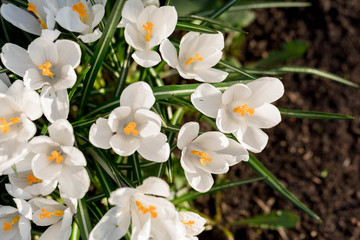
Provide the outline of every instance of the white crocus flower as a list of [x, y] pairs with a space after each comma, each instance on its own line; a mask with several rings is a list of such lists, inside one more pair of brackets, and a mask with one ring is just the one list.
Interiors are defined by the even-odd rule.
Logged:
[[24, 160], [26, 160], [28, 155], [30, 151], [28, 148], [28, 142], [20, 142], [16, 139], [12, 139], [7, 141], [6, 142], [0, 143], [0, 175], [14, 173], [13, 166], [15, 165], [17, 171], [18, 165], [18, 164]]
[[284, 94], [284, 87], [281, 81], [275, 78], [263, 77], [246, 84], [237, 84], [230, 86], [223, 94], [216, 88], [209, 84], [201, 84], [191, 96], [191, 101], [196, 108], [205, 115], [212, 118], [216, 118], [216, 124], [220, 131], [226, 133], [232, 133], [243, 146], [249, 150], [256, 153], [262, 151], [266, 145], [268, 140], [267, 134], [262, 131], [261, 128], [267, 129], [276, 126], [281, 120], [281, 116], [279, 110], [274, 106], [271, 103], [279, 99]]
[[248, 153], [239, 143], [232, 139], [227, 138], [223, 133], [212, 131], [214, 132], [208, 132], [201, 134], [198, 138], [199, 128], [199, 124], [196, 122], [188, 122], [181, 127], [178, 138], [177, 143], [178, 148], [182, 151], [180, 163], [184, 170], [187, 180], [194, 189], [200, 192], [206, 192], [211, 188], [214, 182], [211, 174], [219, 174], [226, 173], [229, 169], [229, 167], [242, 161], [247, 161], [249, 157]]
[[0, 232], [1, 240], [31, 240], [31, 224], [30, 222], [32, 215], [30, 204], [23, 200], [14, 198], [17, 208], [9, 206], [0, 206], [0, 225], [1, 227]]
[[[139, 186], [135, 189], [131, 188], [121, 188], [111, 193], [109, 203], [116, 206], [108, 211], [90, 233], [89, 240], [112, 240], [119, 239], [126, 234], [126, 233], [132, 221], [132, 240], [147, 240], [151, 237], [154, 239], [184, 239], [185, 235], [185, 228], [174, 228], [177, 220], [177, 213], [173, 204], [169, 201], [163, 198], [146, 195], [149, 194], [164, 197], [169, 197], [170, 191], [168, 184], [160, 178], [150, 177], [144, 180], [143, 184]], [[184, 238], [180, 238], [181, 234]]]
[[[0, 93], [6, 93], [6, 92], [8, 88], [11, 84], [10, 80], [6, 74], [7, 73], [4, 73], [0, 74]], [[0, 67], [0, 71], [2, 69], [1, 65]]]
[[[79, 45], [73, 41], [65, 40], [58, 40], [54, 43], [49, 37], [39, 37], [32, 42], [26, 50], [12, 43], [8, 43], [3, 46], [1, 56], [1, 60], [6, 67], [18, 75], [24, 78], [24, 85], [34, 90], [41, 89], [41, 104], [46, 117], [51, 123], [58, 119], [66, 119], [69, 112], [69, 101], [66, 88], [70, 88], [75, 84], [77, 76], [74, 69], [79, 65], [81, 57], [81, 51]], [[49, 36], [50, 34], [44, 35]]]
[[70, 238], [72, 230], [72, 218], [73, 214], [75, 214], [74, 210], [69, 207], [63, 205], [51, 199], [39, 198], [34, 198], [29, 201], [33, 212], [32, 219], [35, 224], [39, 226], [50, 226], [41, 236], [39, 240], [67, 240]]
[[69, 197], [79, 199], [83, 197], [89, 188], [90, 182], [89, 176], [84, 166], [86, 166], [86, 161], [82, 152], [73, 146], [75, 141], [71, 124], [66, 120], [58, 120], [48, 127], [50, 137], [42, 136], [34, 137], [30, 142], [30, 150], [36, 154], [32, 161], [32, 170], [36, 178], [43, 180], [57, 180], [59, 184], [59, 189]]
[[8, 21], [15, 26], [29, 33], [37, 35], [41, 35], [43, 29], [53, 30], [55, 25], [55, 16], [57, 9], [54, 9], [53, 5], [54, 0], [28, 0], [28, 6], [26, 10], [18, 7], [12, 4], [2, 4], [1, 9], [0, 9], [2, 17]]
[[176, 68], [181, 76], [186, 79], [193, 79], [203, 82], [215, 83], [223, 81], [227, 77], [228, 73], [223, 71], [211, 68], [219, 62], [222, 57], [222, 50], [224, 47], [224, 38], [222, 33], [214, 34], [202, 34], [194, 32], [186, 33], [181, 40], [179, 48], [179, 57], [177, 51], [173, 44], [166, 38], [160, 45], [160, 51], [164, 60], [170, 65], [170, 67]]
[[105, 149], [113, 149], [119, 156], [128, 156], [132, 154], [136, 151], [144, 158], [151, 161], [159, 162], [163, 162], [167, 160], [170, 153], [170, 149], [166, 135], [160, 132], [161, 128], [161, 121], [159, 116], [153, 112], [149, 110], [156, 100], [150, 86], [144, 82], [138, 82], [130, 85], [124, 90], [120, 98], [120, 106], [112, 111], [108, 119], [100, 118], [90, 127], [89, 137], [90, 141], [94, 146]]
[[104, 16], [105, 10], [106, 0], [95, 0], [95, 5], [92, 5], [90, 0], [66, 0], [66, 6], [63, 7], [57, 12], [56, 19], [60, 26], [70, 31], [80, 33], [79, 37], [83, 42], [88, 43], [93, 42], [97, 40], [101, 37], [102, 33], [98, 28], [94, 29], [100, 22]]
[[193, 212], [187, 211], [183, 211], [185, 212], [178, 212], [178, 218], [180, 222], [180, 223], [184, 225], [186, 230], [186, 239], [189, 240], [195, 240], [199, 239], [196, 236], [200, 234], [205, 228], [204, 226], [206, 222], [206, 220], [199, 215]]
[[122, 13], [122, 22], [125, 27], [125, 41], [137, 50], [132, 55], [133, 59], [140, 65], [144, 67], [153, 67], [161, 61], [160, 55], [156, 52], [152, 50], [155, 46], [159, 45], [162, 41], [171, 35], [175, 28], [177, 21], [177, 13], [175, 8], [171, 6], [165, 6], [158, 8], [154, 5], [150, 5], [144, 8], [143, 2], [140, 0], [128, 0], [125, 4]]

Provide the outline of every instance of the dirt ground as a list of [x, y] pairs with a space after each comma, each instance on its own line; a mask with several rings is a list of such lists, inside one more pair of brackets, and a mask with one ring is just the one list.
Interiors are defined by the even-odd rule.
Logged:
[[[339, 113], [354, 116], [356, 120], [303, 120], [284, 117], [279, 125], [267, 131], [270, 137], [268, 145], [262, 153], [255, 155], [293, 193], [304, 203], [320, 216], [323, 222], [319, 223], [295, 207], [275, 192], [263, 182], [243, 186], [225, 191], [222, 195], [222, 218], [227, 222], [244, 219], [248, 217], [282, 209], [293, 212], [301, 219], [296, 227], [279, 232], [248, 227], [229, 227], [237, 239], [334, 239], [338, 240], [349, 239], [353, 240], [360, 239], [360, 189], [359, 185], [360, 145], [360, 98], [359, 89], [346, 86], [319, 77], [289, 74], [282, 77], [286, 91], [284, 96], [275, 104], [282, 108], [309, 110]], [[307, 41], [309, 45], [307, 53], [299, 60], [288, 62], [289, 65], [314, 67], [340, 75], [360, 84], [360, 2], [356, 0], [319, 0], [313, 2], [310, 8], [257, 10], [257, 20], [246, 29], [249, 33], [245, 42], [242, 55], [242, 62], [250, 62], [260, 58], [270, 50], [279, 48], [283, 42], [299, 39]], [[228, 175], [232, 180], [243, 179], [256, 176], [246, 165], [240, 164], [233, 167]], [[198, 204], [201, 210], [213, 217], [215, 194], [199, 200]], [[226, 239], [222, 232], [216, 229], [202, 234], [199, 239]], [[325, 178], [320, 175], [324, 170], [328, 170], [328, 174]], [[201, 209], [207, 203], [207, 208]]]

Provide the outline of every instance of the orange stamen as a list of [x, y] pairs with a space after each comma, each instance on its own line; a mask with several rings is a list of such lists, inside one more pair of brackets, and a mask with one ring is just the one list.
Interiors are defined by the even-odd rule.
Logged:
[[48, 29], [46, 24], [45, 23], [42, 19], [38, 12], [37, 13], [36, 6], [34, 5], [30, 2], [29, 4], [28, 2], [28, 6], [27, 10], [34, 13], [35, 15], [38, 19], [37, 19], [40, 23], [41, 27], [44, 29]]
[[186, 66], [193, 62], [194, 61], [198, 61], [200, 62], [204, 60], [202, 59], [204, 58], [200, 57], [199, 53], [196, 53], [194, 58], [190, 57], [189, 57], [185, 63]]
[[182, 220], [180, 220], [182, 224], [183, 223], [185, 225], [187, 225], [191, 227], [193, 226], [195, 222], [191, 220], [190, 220], [187, 222], [186, 222]]
[[150, 41], [151, 33], [153, 29], [153, 24], [150, 22], [146, 22], [146, 26], [144, 23], [142, 26], [144, 31], [146, 31], [146, 36], [145, 41], [149, 42]]
[[158, 214], [157, 213], [156, 211], [155, 213], [156, 208], [155, 206], [149, 205], [149, 207], [148, 208], [144, 207], [140, 201], [136, 201], [136, 205], [137, 205], [139, 211], [140, 211], [144, 214], [146, 214], [148, 212], [150, 213], [152, 218], [156, 218]]
[[196, 150], [192, 150], [191, 153], [193, 154], [201, 157], [200, 160], [201, 164], [205, 166], [207, 162], [205, 161], [208, 161], [210, 163], [212, 160], [212, 158], [207, 158], [209, 155], [209, 153], [197, 151]]
[[62, 216], [64, 215], [64, 211], [56, 210], [53, 212], [48, 212], [46, 209], [42, 208], [41, 211], [45, 213], [41, 214], [40, 213], [40, 218], [42, 219], [46, 218], [45, 217], [49, 219], [51, 215], [54, 216]]
[[4, 117], [3, 117], [1, 118], [0, 119], [0, 129], [2, 133], [6, 133], [9, 132], [10, 128], [10, 126], [15, 124], [19, 122], [20, 122], [20, 118], [16, 117], [17, 118], [9, 118], [10, 123], [9, 121], [8, 123]]
[[4, 226], [3, 231], [5, 231], [5, 232], [12, 229], [12, 225], [17, 223], [20, 219], [20, 216], [16, 216], [18, 217], [13, 218], [11, 222], [11, 223], [4, 222]]
[[27, 174], [28, 184], [30, 185], [34, 183], [40, 183], [43, 181], [41, 180], [36, 178], [33, 174], [29, 174], [28, 176]]
[[135, 136], [139, 135], [138, 134], [138, 130], [135, 129], [135, 128], [137, 124], [134, 122], [130, 122], [124, 129], [125, 134], [130, 135], [131, 133]]
[[44, 64], [40, 64], [39, 67], [40, 70], [42, 70], [42, 74], [45, 76], [52, 77], [54, 76], [54, 74], [50, 69], [52, 66], [53, 65], [49, 62], [45, 62]]
[[58, 164], [62, 162], [63, 161], [63, 157], [61, 155], [58, 151], [52, 151], [51, 154], [53, 155], [49, 156], [48, 155], [48, 160], [50, 161], [54, 161], [52, 160], [56, 159], [56, 163], [58, 163]]
[[249, 116], [252, 116], [255, 112], [256, 111], [252, 108], [248, 108], [248, 105], [246, 104], [244, 105], [235, 107], [233, 110], [233, 112], [235, 112], [244, 117], [246, 112], [247, 113], [248, 113]]
[[82, 22], [86, 24], [87, 22], [87, 9], [86, 11], [85, 6], [84, 4], [80, 2], [81, 3], [74, 4], [72, 8], [72, 10], [78, 13]]

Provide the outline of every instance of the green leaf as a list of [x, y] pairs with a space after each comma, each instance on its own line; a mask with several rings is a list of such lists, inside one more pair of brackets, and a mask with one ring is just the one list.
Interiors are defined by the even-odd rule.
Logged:
[[91, 67], [87, 78], [84, 84], [83, 93], [80, 104], [79, 111], [81, 117], [81, 113], [84, 109], [90, 95], [91, 90], [94, 84], [96, 78], [101, 66], [111, 42], [111, 40], [117, 28], [118, 23], [120, 22], [121, 14], [122, 9], [125, 2], [125, 0], [117, 0], [114, 5], [110, 15], [106, 23], [106, 26], [103, 33], [96, 46], [94, 54], [91, 58], [90, 63]]
[[247, 165], [252, 168], [252, 170], [262, 177], [266, 177], [265, 182], [271, 187], [275, 190], [281, 195], [303, 211], [305, 212], [315, 219], [319, 221], [321, 221], [320, 217], [317, 215], [312, 211], [298, 199], [286, 188], [282, 185], [276, 177], [258, 160], [251, 154], [248, 162], [246, 162]]
[[76, 217], [78, 225], [78, 226], [80, 230], [81, 239], [86, 240], [88, 239], [89, 235], [90, 232], [92, 228], [92, 224], [91, 224], [86, 202], [85, 198], [83, 198], [78, 201], [78, 207]]
[[110, 196], [110, 193], [115, 189], [113, 183], [107, 174], [99, 164], [97, 161], [94, 161], [95, 165], [95, 169], [101, 185], [101, 187], [103, 190], [107, 198], [111, 197]]
[[119, 80], [118, 85], [114, 94], [114, 98], [119, 98], [124, 87], [128, 73], [130, 64], [130, 59], [132, 52], [132, 47], [130, 46], [128, 46], [125, 58], [121, 67]]
[[7, 73], [11, 71], [5, 68], [1, 68], [3, 69], [0, 69], [0, 74], [5, 73]]
[[338, 114], [327, 113], [323, 112], [309, 111], [295, 110], [291, 110], [287, 109], [279, 108], [280, 112], [283, 116], [298, 118], [313, 119], [356, 119], [354, 118], [355, 117]]
[[253, 10], [254, 9], [273, 8], [280, 8], [299, 7], [307, 7], [311, 6], [311, 2], [295, 2], [275, 1], [266, 1], [262, 2], [246, 1], [248, 2], [242, 1], [235, 6], [231, 7], [229, 11], [231, 12], [234, 11]]
[[204, 26], [193, 24], [194, 23], [182, 22], [178, 21], [176, 25], [176, 29], [181, 30], [197, 32], [203, 33], [216, 34], [217, 34], [217, 31], [211, 28]]
[[81, 71], [74, 85], [71, 89], [69, 93], [69, 100], [70, 102], [73, 97], [77, 88], [80, 83], [85, 77], [87, 73], [90, 69], [90, 65], [87, 65], [87, 67]]
[[225, 12], [237, 2], [239, 1], [237, 0], [232, 0], [228, 1], [220, 7], [213, 12], [210, 16], [210, 18], [214, 19], [218, 17]]
[[273, 68], [267, 69], [245, 69], [243, 70], [247, 72], [253, 74], [272, 75], [276, 75], [289, 73], [306, 74], [318, 76], [326, 78], [349, 86], [355, 87], [359, 87], [359, 85], [348, 80], [331, 73], [320, 70], [313, 68], [306, 67], [290, 66], [284, 66], [282, 67]]
[[263, 180], [267, 177], [260, 177], [258, 178], [254, 178], [242, 180], [235, 181], [221, 184], [215, 185], [208, 191], [203, 193], [195, 191], [190, 191], [172, 200], [173, 204], [175, 205], [179, 205], [180, 203], [194, 199], [204, 195], [210, 194], [215, 192], [224, 190], [230, 188], [240, 186], [240, 185], [252, 183], [261, 180]]
[[239, 68], [229, 63], [222, 60], [220, 60], [218, 64], [234, 71], [235, 72], [237, 72], [246, 77], [247, 77], [251, 79], [256, 79], [256, 77], [252, 75], [246, 70]]
[[294, 228], [299, 219], [296, 215], [292, 213], [287, 211], [279, 210], [279, 211], [268, 213], [269, 214], [255, 216], [244, 220], [235, 222], [235, 224], [246, 225], [268, 229], [272, 229], [274, 230], [284, 228]]

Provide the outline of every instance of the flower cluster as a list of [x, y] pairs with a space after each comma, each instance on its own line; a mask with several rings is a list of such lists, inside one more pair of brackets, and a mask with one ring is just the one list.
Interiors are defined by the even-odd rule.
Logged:
[[[8, 42], [2, 48], [0, 56], [4, 66], [22, 79], [11, 82], [7, 74], [0, 74], [0, 175], [8, 174], [9, 183], [5, 185], [7, 192], [12, 196], [17, 207], [0, 206], [1, 239], [30, 239], [31, 222], [38, 226], [49, 226], [39, 239], [70, 239], [73, 215], [77, 213], [77, 202], [84, 197], [91, 185], [84, 153], [75, 146], [81, 146], [84, 139], [76, 141], [73, 125], [69, 122], [70, 104], [68, 91], [78, 81], [76, 69], [81, 63], [82, 50], [78, 43], [60, 37], [59, 26], [68, 31], [78, 33], [82, 42], [90, 43], [99, 39], [102, 34], [98, 26], [105, 14], [106, 0], [30, 1], [26, 10], [9, 3], [1, 5], [1, 14], [3, 18], [23, 30], [38, 36], [26, 49]], [[216, 118], [216, 125], [219, 131], [210, 131], [200, 134], [200, 123], [187, 121], [179, 130], [176, 147], [181, 150], [180, 164], [191, 187], [200, 192], [208, 192], [214, 184], [212, 174], [223, 174], [229, 171], [229, 167], [249, 159], [248, 151], [259, 152], [267, 145], [268, 136], [261, 129], [271, 128], [281, 121], [280, 111], [271, 104], [283, 95], [284, 87], [279, 79], [266, 77], [254, 80], [247, 84], [238, 83], [229, 87], [223, 92], [210, 83], [222, 82], [229, 74], [214, 67], [223, 57], [224, 37], [220, 31], [215, 34], [186, 33], [180, 41], [179, 52], [169, 39], [177, 24], [177, 12], [173, 6], [160, 6], [158, 1], [127, 0], [122, 11], [122, 19], [119, 25], [123, 30], [126, 43], [135, 49], [132, 57], [137, 64], [146, 68], [153, 67], [163, 60], [172, 68], [176, 69], [181, 77], [202, 82], [191, 95], [191, 102], [198, 111], [211, 118]], [[136, 189], [124, 184], [110, 194], [109, 203], [113, 205], [94, 227], [90, 234], [89, 239], [119, 239], [126, 234], [131, 224], [132, 230], [131, 239], [193, 239], [204, 230], [206, 220], [194, 212], [178, 212], [173, 204], [166, 198], [170, 197], [170, 187], [163, 179], [148, 176], [141, 184], [141, 179], [135, 182]], [[93, 120], [89, 132], [88, 141], [94, 146], [125, 158], [134, 155], [140, 155], [141, 159], [159, 163], [168, 162], [171, 153], [169, 136], [162, 131], [164, 121], [154, 107], [156, 100], [152, 87], [144, 80], [130, 84], [122, 91], [118, 106], [108, 114]], [[160, 54], [155, 50], [158, 45]]]

